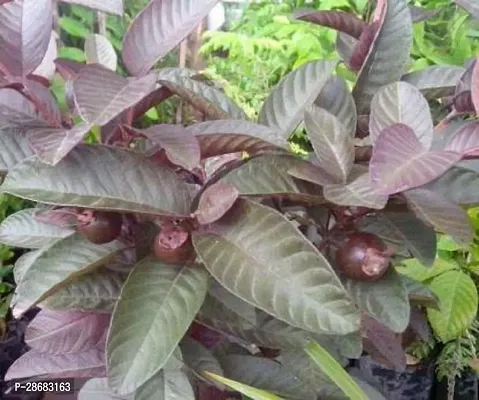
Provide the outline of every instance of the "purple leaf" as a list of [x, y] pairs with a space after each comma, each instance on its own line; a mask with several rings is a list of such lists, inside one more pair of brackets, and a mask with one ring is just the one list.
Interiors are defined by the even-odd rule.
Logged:
[[35, 212], [34, 217], [37, 220], [44, 223], [56, 225], [60, 227], [67, 228], [72, 227], [77, 225], [77, 216], [78, 212], [76, 208], [60, 207], [61, 208], [49, 209], [39, 209]]
[[60, 0], [61, 2], [80, 5], [96, 10], [120, 16], [123, 16], [123, 0]]
[[452, 66], [432, 66], [421, 70], [412, 72], [402, 76], [401, 80], [415, 86], [428, 99], [434, 99], [453, 95], [457, 85], [465, 71], [464, 67]]
[[0, 7], [0, 40], [0, 66], [3, 66], [11, 75], [22, 76], [26, 76], [37, 68], [41, 63], [47, 51], [51, 36], [52, 26], [52, 0], [15, 0]]
[[363, 65], [365, 60], [368, 55], [377, 33], [379, 28], [379, 21], [373, 21], [370, 25], [366, 26], [353, 50], [349, 63], [350, 66], [353, 71], [359, 71]]
[[469, 90], [465, 90], [454, 96], [453, 102], [455, 110], [458, 113], [474, 113], [475, 109], [473, 102], [472, 96], [472, 92]]
[[429, 327], [426, 314], [423, 309], [416, 306], [411, 306], [411, 314], [409, 328], [418, 336], [423, 340], [426, 341], [430, 339], [431, 333], [430, 327]]
[[354, 143], [353, 136], [336, 116], [321, 108], [314, 106], [305, 113], [304, 120], [309, 139], [319, 160], [317, 164], [330, 175], [335, 178], [336, 183], [346, 183], [350, 171], [354, 162]]
[[393, 194], [426, 184], [440, 176], [461, 159], [461, 155], [455, 152], [447, 151], [427, 151], [422, 146], [411, 128], [403, 124], [394, 124], [384, 129], [377, 139], [374, 147], [370, 165], [371, 180], [377, 186], [380, 193], [387, 194]]
[[376, 34], [373, 43], [359, 74], [353, 93], [359, 114], [368, 114], [373, 96], [382, 86], [400, 80], [410, 59], [410, 52], [412, 45], [412, 24], [411, 17], [406, 0], [378, 0], [375, 21], [379, 21], [379, 29]]
[[336, 179], [330, 175], [323, 169], [319, 166], [312, 162], [297, 160], [299, 161], [287, 170], [288, 174], [298, 179], [304, 180], [321, 186], [332, 185], [336, 183]]
[[123, 61], [127, 69], [132, 75], [139, 76], [147, 74], [157, 61], [166, 55], [182, 41], [203, 19], [216, 4], [219, 0], [152, 0], [135, 19], [129, 28], [124, 38], [122, 55]]
[[39, 76], [43, 77], [50, 81], [52, 80], [55, 73], [56, 67], [54, 61], [57, 57], [58, 53], [57, 44], [57, 35], [53, 30], [50, 37], [49, 44], [43, 59], [39, 66], [33, 71], [33, 74]]
[[230, 184], [217, 183], [208, 187], [201, 195], [197, 209], [193, 214], [199, 223], [203, 225], [210, 224], [220, 219], [234, 204], [239, 195], [239, 193], [235, 186]]
[[101, 348], [105, 346], [107, 330], [109, 325], [110, 315], [101, 313], [75, 312], [59, 312], [42, 309], [35, 317], [28, 327], [25, 333], [25, 342], [32, 348], [39, 352], [51, 354], [67, 354], [76, 353], [87, 350], [91, 348]]
[[54, 62], [58, 72], [65, 80], [72, 78], [77, 74], [87, 65], [67, 59], [57, 58]]
[[54, 96], [48, 88], [37, 82], [30, 79], [24, 81], [24, 89], [23, 91], [28, 98], [34, 103], [39, 113], [45, 121], [47, 121], [52, 126], [61, 126], [62, 120], [61, 112]]
[[102, 377], [106, 376], [105, 357], [105, 349], [92, 348], [87, 350], [76, 353], [62, 354], [54, 354], [42, 353], [36, 350], [31, 350], [24, 354], [11, 365], [5, 377], [5, 380], [18, 379], [36, 376], [44, 376], [53, 379], [65, 377], [71, 378]]
[[428, 20], [429, 19], [438, 14], [440, 10], [438, 9], [429, 9], [421, 7], [412, 6], [408, 6], [411, 14], [411, 18], [413, 23], [416, 23]]
[[404, 194], [411, 208], [419, 218], [429, 225], [434, 227], [439, 231], [449, 235], [456, 241], [461, 244], [469, 245], [473, 241], [474, 233], [468, 215], [462, 208], [439, 194], [426, 189], [418, 188], [404, 192]]
[[113, 46], [109, 40], [105, 37], [99, 34], [92, 34], [85, 38], [84, 50], [87, 60], [89, 64], [99, 64], [113, 71], [117, 70], [117, 55]]
[[337, 76], [333, 76], [328, 81], [315, 101], [315, 105], [328, 111], [335, 116], [342, 122], [349, 133], [353, 136], [356, 131], [357, 121], [357, 114], [354, 99], [344, 79]]
[[0, 136], [0, 173], [5, 174], [18, 163], [26, 158], [34, 155], [24, 131], [17, 128], [12, 129], [5, 129], [1, 131]]
[[406, 367], [406, 355], [400, 341], [395, 333], [391, 330], [378, 322], [373, 318], [365, 314], [363, 314], [361, 318], [361, 329], [364, 339], [365, 350], [369, 352], [374, 359], [378, 358], [378, 362], [384, 363], [386, 367], [389, 367], [399, 371], [404, 371]]
[[444, 148], [445, 151], [452, 151], [457, 152], [463, 155], [479, 155], [479, 121], [475, 121], [470, 124], [464, 126], [457, 130], [457, 131], [450, 141], [448, 142]]
[[330, 11], [300, 10], [295, 13], [296, 20], [297, 19], [332, 28], [357, 39], [359, 38], [363, 30], [366, 26], [366, 23], [351, 13], [339, 11]]
[[337, 34], [336, 45], [336, 49], [342, 60], [349, 66], [351, 59], [355, 47], [358, 42], [355, 38], [341, 32]]
[[79, 144], [91, 129], [91, 124], [85, 123], [81, 123], [69, 129], [45, 127], [46, 128], [38, 128], [30, 129], [27, 134], [28, 139], [33, 149], [39, 158], [44, 162], [51, 165], [55, 165], [59, 162], [74, 148]]
[[0, 6], [11, 2], [14, 0], [0, 0]]
[[42, 119], [33, 103], [28, 100], [27, 98], [17, 91], [12, 89], [6, 88], [8, 89], [0, 89], [0, 116], [1, 120], [0, 125], [0, 129], [2, 128], [23, 126], [34, 127], [43, 127], [48, 126], [47, 122]]
[[479, 19], [479, 5], [476, 0], [455, 0], [456, 4], [463, 8], [465, 10], [469, 12], [475, 19]]
[[160, 73], [159, 79], [160, 83], [166, 87], [172, 92], [181, 97], [197, 109], [202, 112], [207, 116], [213, 119], [226, 119], [230, 118], [239, 120], [247, 118], [243, 110], [236, 104], [223, 92], [213, 87], [184, 75], [181, 71], [178, 75], [169, 73], [166, 77]]
[[472, 78], [477, 60], [478, 59], [472, 59], [467, 62], [465, 66], [465, 69], [462, 75], [457, 83], [455, 94], [456, 95], [464, 91], [470, 91], [471, 89], [472, 82]]
[[[479, 114], [479, 62], [476, 61], [472, 76], [471, 85], [471, 89], [472, 101], [474, 105], [477, 114]], [[478, 8], [479, 9], [479, 5]], [[479, 14], [479, 10], [478, 11]]]
[[396, 123], [402, 123], [410, 127], [413, 131], [424, 149], [429, 150], [431, 146], [433, 137], [433, 123], [428, 103], [418, 89], [408, 83], [402, 82], [396, 82], [382, 87], [374, 96], [371, 103], [371, 112], [369, 126], [371, 140], [373, 144], [385, 128]]
[[288, 144], [287, 140], [282, 137], [281, 132], [269, 127], [251, 122], [242, 120], [229, 120], [224, 120], [208, 121], [195, 124], [188, 126], [187, 129], [200, 140], [203, 135], [208, 136], [212, 135], [225, 136], [246, 136], [260, 139], [260, 141], [275, 145], [279, 147], [286, 147]]
[[158, 145], [165, 150], [167, 158], [174, 164], [182, 167], [188, 170], [192, 170], [200, 164], [200, 147], [198, 141], [193, 134], [181, 125], [161, 124], [159, 125], [154, 125], [144, 130], [138, 130], [131, 128], [136, 133], [146, 136], [154, 145]]
[[313, 104], [333, 72], [337, 65], [337, 61], [327, 60], [322, 60], [307, 63], [286, 75], [273, 89], [263, 105], [259, 115], [258, 120], [261, 124], [268, 126], [282, 132], [284, 138], [287, 139], [303, 119], [305, 110]]
[[231, 153], [209, 158], [204, 161], [204, 167], [207, 179], [211, 179], [214, 175], [220, 173], [222, 169], [230, 165], [233, 165], [237, 163], [242, 161], [242, 151], [237, 153]]
[[75, 101], [80, 114], [86, 122], [96, 125], [103, 126], [123, 111], [137, 103], [154, 90], [156, 82], [156, 74], [153, 73], [141, 78], [128, 79], [117, 74], [99, 65], [95, 64], [86, 66], [79, 71], [73, 83]]
[[337, 184], [324, 186], [323, 193], [325, 199], [337, 205], [346, 206], [366, 207], [376, 209], [383, 209], [388, 201], [388, 196], [378, 193], [376, 188], [372, 186], [369, 173], [367, 171], [345, 185], [339, 185]]

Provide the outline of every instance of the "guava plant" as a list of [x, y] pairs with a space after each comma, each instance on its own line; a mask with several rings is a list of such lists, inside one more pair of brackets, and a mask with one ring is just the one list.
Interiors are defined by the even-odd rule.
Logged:
[[[479, 203], [477, 158], [479, 145], [479, 64], [474, 60], [465, 68], [444, 66], [408, 73], [412, 35], [412, 18], [406, 0], [379, 0], [370, 22], [342, 12], [301, 11], [297, 17], [337, 29], [339, 59], [309, 62], [284, 77], [267, 99], [254, 122], [218, 88], [205, 82], [199, 71], [178, 68], [154, 69], [157, 62], [176, 46], [207, 14], [218, 0], [152, 0], [130, 25], [124, 38], [121, 59], [130, 76], [116, 74], [117, 63], [107, 39], [97, 35], [89, 39], [87, 65], [57, 58], [52, 33], [52, 0], [12, 0], [0, 5], [0, 100], [2, 192], [36, 202], [36, 207], [13, 214], [0, 227], [0, 240], [8, 245], [30, 249], [13, 266], [17, 286], [12, 303], [16, 317], [35, 306], [42, 308], [27, 330], [25, 340], [31, 349], [10, 367], [6, 380], [69, 377], [87, 380], [77, 398], [174, 399], [231, 399], [230, 387], [263, 399], [253, 388], [270, 391], [270, 398], [307, 399], [334, 399], [358, 393], [355, 398], [384, 398], [370, 386], [358, 380], [338, 388], [330, 360], [345, 366], [365, 351], [386, 366], [403, 370], [407, 362], [402, 344], [405, 332], [419, 333], [425, 308], [441, 307], [432, 291], [394, 270], [397, 262], [414, 257], [427, 267], [434, 264], [438, 231], [467, 246], [474, 234], [464, 207]], [[177, 95], [207, 116], [205, 122], [183, 125], [138, 126], [137, 120], [149, 109]], [[315, 152], [302, 159], [289, 150], [288, 137], [303, 126]], [[64, 77], [67, 111], [61, 112], [49, 84], [54, 73]], [[121, 15], [121, 1], [76, 0], [81, 4]], [[340, 62], [358, 73], [353, 91], [334, 71]], [[311, 359], [323, 353], [310, 348], [315, 341], [333, 357], [318, 368]]]

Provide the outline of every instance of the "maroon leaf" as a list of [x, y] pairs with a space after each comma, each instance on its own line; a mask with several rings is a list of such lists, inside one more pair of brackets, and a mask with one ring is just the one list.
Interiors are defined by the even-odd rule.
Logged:
[[362, 32], [360, 38], [355, 46], [349, 62], [351, 69], [356, 72], [360, 70], [369, 53], [370, 49], [380, 25], [379, 21], [373, 21], [370, 25], [366, 26]]
[[450, 151], [427, 151], [421, 145], [413, 130], [405, 124], [394, 124], [384, 129], [376, 140], [370, 164], [371, 181], [378, 187], [380, 193], [387, 194], [392, 194], [423, 185], [439, 177], [461, 159], [461, 154]]
[[144, 114], [151, 108], [160, 104], [164, 101], [174, 95], [170, 90], [165, 87], [160, 87], [152, 92], [138, 103], [133, 106], [131, 113], [132, 121], [128, 122], [131, 123]]
[[75, 353], [92, 348], [105, 346], [106, 340], [106, 335], [111, 315], [100, 313], [76, 312], [60, 312], [43, 309], [36, 316], [29, 325], [25, 333], [25, 342], [32, 348], [39, 352], [51, 354], [66, 354]]
[[77, 223], [77, 216], [79, 212], [76, 208], [62, 207], [54, 209], [40, 209], [35, 212], [34, 217], [38, 221], [59, 226], [65, 228], [75, 226]]
[[363, 342], [365, 350], [377, 361], [384, 364], [387, 367], [400, 371], [404, 371], [406, 367], [406, 355], [400, 341], [395, 333], [391, 330], [384, 326], [368, 315], [363, 314], [361, 318], [361, 331], [364, 338]]
[[304, 119], [305, 126], [313, 148], [318, 158], [318, 165], [330, 175], [336, 179], [336, 183], [346, 183], [349, 174], [354, 162], [354, 147], [353, 132], [348, 132], [342, 121], [328, 111], [313, 105], [305, 114]]
[[281, 147], [286, 147], [288, 143], [281, 133], [274, 129], [264, 125], [242, 120], [228, 120], [222, 120], [208, 121], [190, 125], [187, 129], [200, 140], [203, 135], [233, 135], [253, 137], [261, 140], [261, 141]]
[[11, 75], [26, 76], [38, 67], [41, 63], [45, 55], [50, 41], [52, 22], [52, 0], [15, 0], [0, 7], [0, 46], [0, 66], [3, 66]]
[[324, 187], [323, 193], [326, 200], [338, 205], [345, 206], [366, 207], [376, 209], [383, 209], [388, 200], [388, 196], [377, 193], [377, 189], [371, 184], [370, 174], [366, 172], [360, 175], [345, 185], [340, 185], [336, 184], [332, 185], [328, 185]]
[[151, 140], [152, 143], [159, 146], [165, 150], [167, 158], [174, 164], [182, 167], [188, 170], [192, 170], [200, 164], [200, 147], [197, 139], [185, 128], [179, 125], [165, 124], [154, 125], [144, 130], [137, 130], [133, 128], [129, 128], [136, 133], [144, 136]]
[[427, 321], [427, 317], [424, 310], [416, 306], [412, 306], [411, 311], [409, 327], [415, 334], [425, 341], [429, 340], [431, 335], [431, 331]]
[[0, 90], [0, 128], [13, 127], [19, 126], [40, 127], [48, 126], [47, 122], [42, 119], [33, 103], [28, 100], [27, 98], [17, 91], [9, 88]]
[[236, 164], [242, 161], [242, 151], [237, 153], [231, 153], [214, 157], [209, 158], [204, 161], [204, 166], [206, 177], [209, 179], [213, 179], [213, 176], [217, 175], [222, 170], [230, 165]]
[[337, 36], [336, 43], [336, 49], [342, 60], [349, 66], [351, 59], [355, 47], [358, 42], [358, 40], [344, 33], [340, 32]]
[[4, 4], [12, 2], [14, 0], [0, 0], [0, 5], [4, 5]]
[[336, 184], [336, 179], [330, 175], [323, 169], [319, 166], [314, 163], [306, 161], [298, 161], [295, 165], [287, 170], [288, 174], [298, 179], [304, 180], [322, 186]]
[[197, 209], [193, 215], [200, 224], [204, 225], [213, 223], [222, 217], [234, 204], [239, 195], [239, 193], [235, 186], [230, 184], [216, 183], [216, 184], [209, 186], [201, 195]]
[[97, 125], [102, 126], [126, 109], [132, 106], [141, 100], [155, 89], [156, 81], [156, 74], [153, 73], [141, 78], [128, 79], [117, 74], [97, 64], [93, 64], [86, 66], [79, 71], [73, 83], [73, 87], [75, 102], [78, 108], [80, 114], [86, 122]]
[[69, 129], [45, 127], [46, 128], [35, 128], [28, 131], [27, 136], [30, 143], [37, 156], [44, 162], [51, 165], [55, 165], [59, 162], [72, 150], [79, 144], [91, 129], [91, 124], [85, 123], [81, 123]]
[[[479, 62], [476, 61], [472, 76], [471, 85], [471, 89], [472, 101], [474, 105], [477, 114], [479, 114]], [[478, 14], [479, 12], [479, 6], [478, 8]]]
[[57, 35], [53, 30], [50, 37], [49, 44], [43, 59], [39, 66], [33, 71], [33, 74], [46, 78], [50, 82], [53, 78], [56, 68], [54, 61], [57, 57], [58, 53], [57, 44]]
[[28, 79], [24, 81], [24, 89], [23, 91], [26, 95], [35, 105], [39, 113], [45, 121], [47, 121], [52, 126], [61, 126], [62, 120], [61, 112], [54, 96], [50, 90], [46, 87], [34, 80]]
[[125, 66], [132, 75], [138, 76], [145, 75], [159, 59], [163, 57], [180, 43], [187, 35], [208, 13], [219, 0], [183, 0], [179, 2], [175, 0], [152, 0], [135, 19], [129, 28], [124, 38], [122, 55]]
[[465, 69], [458, 82], [457, 83], [455, 91], [455, 95], [457, 95], [462, 92], [465, 91], [469, 91], [471, 90], [472, 80], [473, 75], [475, 66], [477, 61], [477, 59], [472, 59], [467, 62], [465, 66]]
[[400, 80], [410, 59], [410, 52], [412, 45], [413, 34], [411, 17], [406, 0], [378, 0], [374, 21], [378, 21], [379, 26], [368, 54], [359, 73], [353, 92], [359, 114], [368, 114], [372, 98], [381, 86]]
[[252, 136], [231, 134], [210, 134], [208, 135], [202, 135], [197, 137], [198, 142], [201, 150], [201, 158], [203, 159], [229, 153], [246, 152], [251, 155], [261, 154], [265, 152], [284, 151], [283, 149], [272, 144]]
[[334, 76], [329, 79], [317, 98], [314, 104], [326, 110], [337, 117], [344, 125], [349, 133], [353, 136], [356, 130], [357, 122], [357, 114], [354, 99], [344, 79], [338, 76]]
[[427, 224], [446, 234], [450, 235], [453, 239], [459, 243], [468, 245], [473, 241], [474, 233], [468, 215], [461, 207], [450, 201], [438, 193], [425, 189], [418, 188], [404, 192], [408, 203], [417, 216]]
[[296, 19], [313, 23], [332, 28], [357, 39], [359, 38], [363, 30], [366, 26], [365, 22], [354, 15], [355, 14], [339, 11], [330, 11], [300, 10], [295, 13]]
[[452, 151], [460, 153], [464, 156], [469, 155], [479, 155], [479, 121], [475, 121], [460, 128], [457, 131], [450, 141], [446, 145], [444, 148], [445, 151]]
[[66, 59], [57, 58], [54, 62], [58, 72], [65, 80], [69, 79], [73, 77], [80, 72], [80, 70], [86, 66], [86, 64], [81, 63]]
[[456, 112], [461, 113], [473, 113], [475, 109], [475, 107], [473, 103], [472, 94], [470, 90], [465, 90], [455, 95], [453, 101], [454, 107]]
[[106, 376], [105, 357], [105, 349], [92, 348], [77, 353], [61, 354], [54, 354], [42, 353], [36, 350], [31, 350], [24, 354], [11, 365], [5, 377], [5, 380], [18, 379], [36, 376], [41, 376], [52, 379], [63, 378], [73, 378], [102, 377]]

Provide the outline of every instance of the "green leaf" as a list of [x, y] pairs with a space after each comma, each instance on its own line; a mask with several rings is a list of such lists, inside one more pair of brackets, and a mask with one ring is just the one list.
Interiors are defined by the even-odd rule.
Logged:
[[437, 243], [437, 246], [438, 250], [442, 250], [450, 252], [458, 251], [459, 250], [464, 249], [464, 247], [457, 244], [450, 236], [446, 235], [439, 235], [439, 239]]
[[371, 101], [375, 93], [383, 86], [399, 80], [404, 73], [409, 60], [413, 34], [411, 16], [406, 0], [388, 0], [380, 3], [376, 11], [376, 17], [379, 23], [379, 29], [359, 73], [353, 92], [359, 114], [366, 114], [370, 111]]
[[232, 389], [241, 393], [247, 396], [253, 400], [285, 400], [275, 395], [262, 390], [258, 389], [233, 380], [222, 377], [210, 372], [205, 372], [206, 375], [213, 380], [224, 385], [228, 386]]
[[89, 34], [89, 30], [79, 21], [69, 17], [64, 16], [59, 18], [59, 24], [60, 28], [70, 35], [76, 37], [81, 38], [86, 38]]
[[427, 309], [427, 315], [436, 336], [444, 343], [459, 337], [468, 329], [476, 316], [478, 305], [478, 296], [477, 289], [473, 280], [466, 274], [460, 271], [448, 271], [434, 278], [429, 286], [441, 301], [441, 312], [431, 309]]
[[26, 266], [15, 292], [16, 302], [23, 308], [28, 308], [41, 302], [70, 283], [74, 279], [90, 272], [101, 266], [123, 249], [125, 245], [117, 241], [102, 245], [97, 245], [88, 241], [79, 234], [75, 234], [58, 241], [51, 245], [34, 252]]
[[0, 189], [5, 192], [24, 198], [49, 204], [85, 207], [133, 212], [172, 215], [188, 215], [193, 192], [192, 186], [180, 180], [173, 171], [154, 164], [148, 161], [140, 154], [128, 150], [97, 145], [93, 146], [82, 145], [77, 147], [55, 166], [44, 164], [35, 157], [24, 160], [11, 170]]
[[359, 314], [349, 298], [344, 288], [326, 259], [283, 215], [272, 209], [249, 200], [238, 200], [230, 221], [221, 220], [211, 226], [210, 231], [193, 233], [193, 243], [201, 260], [212, 275], [227, 289], [249, 303], [292, 325], [312, 332], [330, 334], [346, 334], [358, 330]]
[[199, 267], [191, 266], [175, 266], [163, 264], [150, 258], [146, 258], [135, 266], [128, 278], [122, 290], [121, 296], [114, 310], [107, 342], [107, 366], [110, 386], [118, 394], [125, 395], [133, 392], [153, 376], [161, 370], [192, 322], [206, 295], [208, 279], [207, 273]]
[[84, 51], [74, 47], [61, 47], [59, 50], [58, 54], [58, 58], [61, 58], [70, 60], [82, 63], [86, 61], [86, 56], [84, 52]]
[[309, 107], [316, 99], [325, 85], [337, 65], [337, 61], [328, 61], [322, 60], [308, 63], [293, 71], [286, 75], [271, 92], [269, 96], [264, 103], [259, 116], [259, 122], [283, 132], [285, 138], [288, 138], [302, 120], [305, 109]]
[[75, 230], [60, 227], [53, 224], [49, 224], [36, 220], [33, 215], [39, 210], [35, 208], [30, 208], [19, 211], [7, 217], [0, 225], [0, 242], [13, 247], [30, 248], [40, 248], [73, 234]]
[[358, 385], [347, 373], [337, 361], [323, 348], [317, 343], [312, 342], [306, 347], [305, 351], [323, 372], [351, 399], [364, 400], [368, 400], [367, 396], [364, 392]]
[[407, 290], [399, 275], [395, 271], [391, 269], [386, 275], [379, 280], [375, 281], [358, 281], [345, 278], [345, 285], [354, 300], [360, 309], [366, 312], [375, 319], [395, 332], [400, 333], [404, 331], [409, 323], [410, 307]]
[[115, 272], [103, 267], [98, 270], [84, 275], [72, 281], [66, 286], [44, 300], [41, 304], [44, 308], [60, 311], [83, 311], [112, 312], [120, 294], [121, 289], [126, 279], [126, 275], [121, 273]]
[[414, 258], [401, 261], [401, 265], [396, 266], [396, 270], [400, 273], [413, 279], [420, 282], [424, 282], [429, 280], [444, 273], [455, 269], [459, 269], [459, 265], [455, 261], [451, 260], [445, 260], [439, 257], [435, 259], [435, 260], [432, 266], [427, 268], [420, 262]]

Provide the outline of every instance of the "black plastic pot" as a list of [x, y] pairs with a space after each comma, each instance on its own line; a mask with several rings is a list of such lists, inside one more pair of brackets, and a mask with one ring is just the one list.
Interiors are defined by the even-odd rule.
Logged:
[[433, 363], [431, 362], [408, 368], [405, 372], [400, 372], [388, 369], [373, 360], [368, 356], [360, 358], [356, 365], [364, 380], [384, 394], [388, 400], [431, 400], [432, 398], [435, 372]]
[[[477, 374], [473, 371], [469, 371], [456, 380], [454, 394], [454, 400], [479, 400], [478, 385], [478, 381]], [[436, 382], [433, 392], [433, 396], [434, 400], [448, 400], [448, 384], [446, 379]]]

